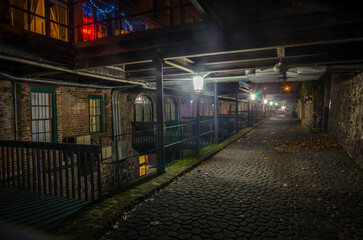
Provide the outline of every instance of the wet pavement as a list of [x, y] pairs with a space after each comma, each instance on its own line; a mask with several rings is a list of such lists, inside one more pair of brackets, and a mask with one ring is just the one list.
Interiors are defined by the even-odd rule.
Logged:
[[363, 172], [357, 169], [353, 161], [331, 139], [321, 135], [313, 135], [303, 130], [297, 120], [282, 116], [275, 116], [224, 150], [154, 196], [129, 213], [126, 220], [118, 223], [102, 239], [363, 239]]

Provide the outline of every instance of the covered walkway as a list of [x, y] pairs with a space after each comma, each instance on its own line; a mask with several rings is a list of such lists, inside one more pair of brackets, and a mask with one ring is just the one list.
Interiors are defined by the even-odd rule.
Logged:
[[301, 128], [298, 120], [282, 116], [275, 116], [235, 143], [153, 197], [128, 214], [126, 220], [117, 224], [105, 235], [103, 239], [249, 239], [253, 237], [274, 238], [296, 237], [304, 239], [346, 239], [363, 238], [363, 187], [362, 183], [363, 173], [355, 168], [354, 161], [347, 156], [331, 138], [323, 135], [312, 135]]

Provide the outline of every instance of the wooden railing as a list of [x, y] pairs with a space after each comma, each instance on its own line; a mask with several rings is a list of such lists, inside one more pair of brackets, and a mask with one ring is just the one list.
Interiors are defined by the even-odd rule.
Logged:
[[9, 188], [49, 195], [60, 196], [88, 201], [92, 201], [100, 197], [102, 193], [101, 180], [100, 154], [101, 150], [100, 146], [92, 145], [69, 144], [63, 143], [27, 142], [19, 141], [0, 141], [0, 186], [3, 188]]

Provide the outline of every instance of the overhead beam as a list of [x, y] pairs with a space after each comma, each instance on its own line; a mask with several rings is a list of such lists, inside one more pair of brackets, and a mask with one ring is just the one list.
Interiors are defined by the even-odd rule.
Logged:
[[192, 74], [195, 74], [195, 70], [191, 68], [195, 68], [191, 66], [186, 67], [188, 66], [183, 66], [182, 64], [178, 63], [174, 62], [176, 61], [169, 60], [165, 60], [164, 63], [179, 69], [183, 70]]
[[[229, 54], [257, 51], [272, 50], [276, 51], [276, 48], [284, 46], [287, 55], [288, 48], [294, 47], [315, 46], [319, 46], [327, 44], [348, 43], [363, 40], [363, 31], [360, 24], [356, 23], [348, 24], [331, 27], [323, 27], [290, 32], [283, 32], [270, 35], [267, 37], [261, 34], [248, 36], [249, 41], [245, 41], [245, 37], [229, 39], [223, 39], [211, 36], [205, 32], [201, 34], [196, 32], [190, 31], [183, 34], [179, 33], [169, 35], [161, 36], [161, 42], [173, 42], [173, 45], [166, 44], [161, 46], [166, 61], [179, 58], [187, 58]], [[79, 55], [77, 59], [78, 67], [104, 65], [123, 64], [147, 62], [153, 57], [155, 45], [141, 44], [144, 47], [131, 50], [132, 46], [128, 47], [130, 50], [119, 51], [115, 53], [106, 54], [102, 52], [96, 53], [92, 55]], [[118, 47], [125, 45], [121, 39], [117, 44]], [[190, 36], [187, 41], [185, 41], [186, 36]], [[100, 49], [95, 46], [94, 49]], [[180, 35], [184, 35], [181, 39]]]
[[190, 0], [194, 7], [201, 13], [203, 17], [212, 23], [217, 29], [223, 33], [224, 33], [225, 29], [223, 29], [223, 23], [221, 19], [214, 10], [209, 4], [210, 0], [209, 2], [204, 0]]

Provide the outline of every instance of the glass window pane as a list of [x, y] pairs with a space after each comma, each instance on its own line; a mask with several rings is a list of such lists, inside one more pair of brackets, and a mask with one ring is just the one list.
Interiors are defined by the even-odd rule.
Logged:
[[32, 134], [32, 141], [38, 141], [38, 134]]
[[50, 132], [51, 120], [46, 120], [45, 123], [45, 130], [46, 132]]
[[22, 11], [17, 9], [11, 8], [10, 12], [11, 14], [11, 25], [14, 26], [19, 27], [19, 28], [28, 30], [28, 18], [26, 13]]
[[44, 0], [30, 0], [30, 11], [36, 13], [36, 14], [44, 17], [45, 15], [45, 9]]
[[10, 0], [10, 4], [18, 7], [23, 9], [27, 9], [27, 0]]
[[51, 133], [49, 132], [48, 131], [45, 135], [46, 139], [44, 140], [47, 142], [51, 142]]
[[35, 17], [34, 15], [30, 15], [30, 30], [37, 33], [44, 35], [45, 35], [45, 20], [43, 18]]
[[49, 105], [50, 103], [50, 97], [51, 95], [50, 94], [46, 94], [45, 99], [45, 105]]
[[41, 132], [41, 133], [45, 131], [45, 123], [42, 119], [41, 121], [38, 121], [39, 127], [39, 132]]
[[31, 132], [33, 133], [37, 133], [38, 132], [38, 128], [37, 121], [32, 121], [32, 125]]

